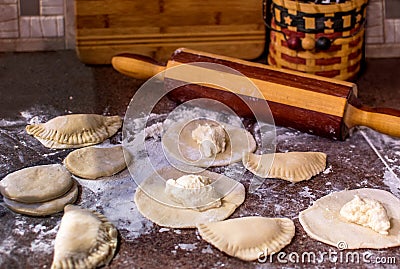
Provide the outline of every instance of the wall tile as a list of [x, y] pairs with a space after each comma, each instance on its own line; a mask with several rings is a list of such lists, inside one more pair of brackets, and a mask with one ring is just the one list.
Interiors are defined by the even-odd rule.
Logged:
[[384, 43], [384, 30], [383, 22], [384, 24], [383, 13], [383, 2], [381, 1], [371, 1], [368, 6], [367, 9], [367, 13], [366, 36], [366, 43]]
[[395, 43], [396, 43], [400, 44], [400, 19], [396, 19], [395, 22]]
[[18, 0], [0, 0], [0, 5], [3, 4], [17, 4], [18, 2]]
[[38, 16], [32, 16], [30, 22], [30, 37], [39, 38], [43, 36], [42, 34], [42, 30], [41, 26], [40, 17]]
[[19, 36], [18, 22], [19, 21], [15, 19], [15, 20], [0, 22], [0, 38], [15, 38]]
[[62, 0], [41, 0], [41, 15], [63, 15], [64, 13], [64, 1]]
[[48, 17], [46, 16], [40, 18], [40, 22], [41, 26], [42, 34], [43, 37], [56, 37], [57, 35], [57, 23], [56, 18], [52, 17]]
[[64, 28], [64, 20], [63, 16], [57, 16], [56, 18], [57, 32], [57, 36], [60, 37], [64, 36], [65, 31]]
[[32, 16], [30, 17], [21, 17], [20, 21], [21, 33], [21, 37], [30, 38], [28, 37], [35, 38], [58, 37], [64, 37], [64, 21], [63, 16]]
[[3, 21], [7, 21], [18, 18], [18, 10], [17, 5], [13, 4], [3, 4], [5, 5], [0, 4], [0, 22]]
[[395, 42], [396, 28], [395, 24], [395, 20], [391, 19], [386, 19], [385, 22], [385, 38], [384, 43], [393, 43]]
[[31, 17], [21, 17], [19, 21], [20, 31], [20, 36], [24, 38], [27, 38], [31, 36], [30, 31], [31, 33]]
[[47, 7], [42, 6], [41, 9], [41, 15], [63, 15], [64, 11], [64, 10], [63, 6], [57, 7], [53, 6]]

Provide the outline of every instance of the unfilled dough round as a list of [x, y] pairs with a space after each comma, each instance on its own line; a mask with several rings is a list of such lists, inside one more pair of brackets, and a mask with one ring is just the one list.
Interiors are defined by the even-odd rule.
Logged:
[[80, 177], [87, 179], [96, 179], [100, 177], [104, 177], [111, 176], [117, 173], [126, 168], [126, 164], [123, 151], [122, 146], [114, 146], [116, 147], [105, 148], [93, 147], [89, 147], [76, 150], [72, 152], [65, 158], [64, 163], [67, 169], [73, 174]]
[[24, 203], [37, 203], [51, 200], [61, 196], [71, 189], [73, 182], [71, 175], [64, 166], [57, 164], [53, 164], [49, 165], [44, 165], [25, 168], [12, 173], [6, 176], [0, 183], [0, 191], [2, 195], [9, 199]]
[[159, 225], [174, 228], [195, 228], [197, 224], [223, 220], [230, 216], [238, 206], [242, 204], [245, 198], [245, 188], [241, 183], [222, 175], [207, 171], [203, 171], [198, 175], [206, 176], [212, 180], [215, 188], [220, 194], [224, 191], [228, 191], [222, 199], [222, 203], [221, 207], [209, 209], [202, 212], [190, 209], [183, 208], [179, 205], [171, 200], [165, 192], [165, 180], [172, 178], [176, 179], [184, 175], [184, 173], [172, 167], [165, 167], [144, 180], [141, 185], [137, 188], [134, 199], [138, 209], [141, 214], [155, 223]]
[[[362, 188], [364, 189], [346, 190], [332, 193], [319, 199], [309, 208], [299, 213], [299, 220], [304, 229], [310, 237], [322, 242], [336, 247], [349, 249], [370, 248], [376, 249], [400, 246], [400, 200], [390, 193], [386, 191], [376, 189]], [[347, 222], [340, 214], [340, 210], [342, 206], [353, 199], [355, 194], [363, 198], [369, 198], [379, 201], [385, 208], [390, 219], [391, 227], [388, 235], [383, 235], [376, 232], [369, 228], [353, 223]]]
[[192, 138], [192, 132], [199, 124], [210, 123], [215, 123], [215, 121], [201, 119], [178, 122], [172, 125], [168, 128], [162, 137], [162, 143], [167, 155], [175, 159], [188, 165], [192, 165], [200, 167], [221, 166], [227, 165], [242, 160], [242, 152], [254, 152], [256, 148], [256, 143], [253, 137], [249, 132], [242, 128], [222, 123], [218, 123], [223, 126], [229, 138], [228, 139], [226, 148], [224, 152], [216, 154], [216, 156], [208, 158], [206, 157], [201, 158], [201, 154], [198, 143]]
[[60, 197], [53, 200], [39, 203], [32, 203], [28, 204], [14, 201], [6, 198], [3, 198], [6, 205], [9, 208], [13, 211], [22, 214], [33, 216], [45, 216], [53, 214], [59, 212], [63, 211], [65, 205], [69, 204], [73, 204], [76, 200], [78, 196], [78, 185], [75, 181], [72, 187], [67, 193]]

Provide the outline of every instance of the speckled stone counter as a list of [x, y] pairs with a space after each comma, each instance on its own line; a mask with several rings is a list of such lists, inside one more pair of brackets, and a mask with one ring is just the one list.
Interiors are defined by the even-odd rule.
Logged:
[[[366, 128], [356, 128], [346, 141], [336, 141], [314, 136], [277, 126], [277, 151], [322, 151], [328, 154], [327, 170], [308, 181], [294, 184], [274, 179], [268, 179], [253, 193], [248, 193], [245, 201], [231, 217], [258, 215], [270, 217], [289, 217], [296, 223], [296, 234], [291, 244], [282, 250], [287, 256], [274, 256], [265, 262], [246, 262], [227, 256], [201, 239], [195, 229], [168, 229], [153, 224], [138, 213], [133, 202], [135, 184], [126, 171], [115, 177], [93, 182], [79, 181], [81, 194], [76, 204], [100, 211], [110, 218], [120, 232], [120, 244], [115, 257], [107, 268], [212, 268], [317, 267], [347, 267], [350, 263], [354, 268], [376, 267], [378, 262], [391, 262], [396, 269], [400, 263], [400, 247], [383, 250], [358, 250], [360, 261], [346, 259], [346, 252], [308, 238], [298, 220], [298, 213], [308, 207], [317, 199], [334, 191], [366, 187], [384, 189], [400, 198], [400, 139], [392, 138]], [[25, 167], [42, 164], [60, 163], [71, 150], [52, 150], [44, 148], [37, 140], [25, 133], [24, 126], [33, 121], [46, 121], [56, 116], [71, 113], [93, 113], [124, 116], [127, 106], [135, 92], [144, 81], [126, 77], [113, 70], [111, 66], [86, 66], [78, 61], [73, 51], [40, 53], [0, 54], [0, 178], [11, 172]], [[52, 260], [54, 239], [63, 213], [49, 217], [36, 218], [19, 215], [8, 210], [1, 200], [0, 207], [0, 268], [49, 268]], [[400, 59], [367, 60], [366, 70], [357, 81], [360, 99], [367, 105], [385, 106], [400, 109]], [[161, 119], [178, 104], [164, 97], [154, 112], [156, 118]], [[242, 164], [237, 164], [229, 168], [217, 168], [213, 171], [232, 175]], [[239, 180], [248, 188], [252, 175], [247, 171]], [[301, 255], [306, 252], [316, 253], [316, 260], [302, 260]], [[114, 144], [121, 142], [121, 131], [105, 143]], [[250, 132], [254, 130], [252, 121], [245, 121]], [[322, 257], [322, 253], [332, 253], [331, 259]], [[301, 258], [296, 261], [296, 252]]]

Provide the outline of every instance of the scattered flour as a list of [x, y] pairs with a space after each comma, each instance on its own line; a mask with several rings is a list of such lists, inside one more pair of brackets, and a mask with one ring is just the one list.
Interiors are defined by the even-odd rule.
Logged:
[[190, 243], [180, 243], [174, 248], [177, 249], [175, 250], [180, 249], [188, 251], [192, 251], [198, 248], [197, 247], [196, 245], [199, 243], [188, 244]]
[[306, 187], [303, 187], [303, 191], [299, 192], [300, 195], [305, 198], [309, 198], [312, 202], [316, 197], [311, 191], [310, 193], [310, 188], [308, 186], [304, 186]]
[[201, 250], [201, 253], [205, 254], [210, 253], [210, 254], [214, 253], [214, 252], [209, 244], [208, 246], [207, 244], [207, 247]]
[[391, 193], [398, 197], [400, 200], [400, 178], [395, 174], [391, 171], [388, 170], [384, 172], [384, 174], [383, 183], [390, 188]]
[[144, 218], [139, 212], [133, 200], [136, 187], [136, 185], [126, 170], [109, 178], [97, 180], [86, 180], [75, 177], [82, 186], [82, 201], [80, 205], [87, 208], [101, 212], [114, 224], [126, 240], [132, 240], [143, 234], [149, 233], [153, 225], [150, 221]]
[[332, 165], [329, 165], [328, 168], [326, 168], [323, 172], [323, 174], [328, 174], [332, 172]]

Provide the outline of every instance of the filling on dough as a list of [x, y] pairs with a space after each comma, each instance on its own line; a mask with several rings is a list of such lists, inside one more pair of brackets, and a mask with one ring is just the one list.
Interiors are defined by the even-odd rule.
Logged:
[[192, 139], [195, 140], [198, 145], [200, 145], [200, 150], [203, 156], [208, 157], [206, 158], [212, 157], [219, 153], [223, 153], [225, 150], [227, 142], [227, 137], [226, 133], [224, 129], [221, 125], [211, 124], [205, 123], [207, 124], [199, 124], [197, 128], [192, 131]]
[[217, 208], [222, 205], [221, 196], [213, 187], [214, 186], [210, 185], [212, 181], [207, 177], [198, 175], [188, 174], [190, 175], [185, 175], [175, 180], [171, 179], [167, 180], [166, 185], [165, 191], [170, 198], [174, 201], [180, 204], [185, 207], [195, 210], [200, 211], [204, 211], [213, 208]]
[[390, 221], [386, 211], [382, 204], [376, 200], [367, 198], [362, 198], [357, 195], [355, 195], [353, 200], [350, 201], [343, 206], [340, 211], [340, 215], [348, 221], [370, 228], [376, 232], [384, 235], [388, 235], [388, 231], [390, 228]]

